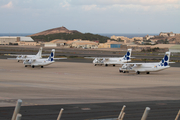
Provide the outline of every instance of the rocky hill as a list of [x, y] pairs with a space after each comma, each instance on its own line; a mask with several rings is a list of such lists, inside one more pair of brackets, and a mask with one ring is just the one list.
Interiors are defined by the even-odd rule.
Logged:
[[77, 33], [81, 33], [79, 31], [75, 30], [69, 30], [65, 27], [62, 26], [62, 27], [55, 28], [43, 31], [35, 34], [29, 35], [30, 37], [33, 36], [37, 36], [44, 35], [44, 36], [52, 34], [65, 33], [70, 34]]

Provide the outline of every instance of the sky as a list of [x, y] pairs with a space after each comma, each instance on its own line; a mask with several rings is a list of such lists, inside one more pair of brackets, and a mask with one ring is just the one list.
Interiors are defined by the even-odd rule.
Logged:
[[63, 26], [70, 30], [77, 30], [83, 33], [139, 33], [152, 33], [169, 32], [180, 33], [180, 0], [0, 0], [0, 33], [35, 33], [43, 31], [48, 29], [55, 28]]

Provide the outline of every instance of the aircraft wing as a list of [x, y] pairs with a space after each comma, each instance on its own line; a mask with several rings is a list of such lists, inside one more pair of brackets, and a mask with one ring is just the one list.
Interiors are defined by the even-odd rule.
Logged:
[[171, 63], [176, 63], [174, 62], [168, 62]]

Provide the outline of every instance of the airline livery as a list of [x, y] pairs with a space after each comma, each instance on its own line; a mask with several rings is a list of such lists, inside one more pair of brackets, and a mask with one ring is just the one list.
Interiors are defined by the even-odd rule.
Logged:
[[47, 58], [32, 58], [24, 60], [23, 65], [24, 63], [25, 67], [30, 66], [33, 68], [36, 66], [41, 66], [42, 69], [43, 67], [51, 64], [55, 62], [54, 60], [66, 59], [68, 58], [54, 58], [55, 53], [55, 49], [52, 49], [50, 56]]
[[14, 55], [10, 54], [10, 56], [18, 56], [15, 58], [7, 58], [10, 59], [16, 59], [18, 62], [23, 61], [27, 59], [34, 59], [32, 58], [36, 59], [35, 58], [37, 59], [42, 58], [42, 48], [41, 46], [37, 54], [35, 55]]
[[175, 63], [173, 62], [169, 62], [170, 58], [170, 52], [166, 52], [165, 55], [161, 61], [157, 63], [124, 63], [122, 67], [120, 69], [119, 67], [119, 72], [121, 72], [125, 73], [130, 71], [134, 71], [138, 74], [142, 73], [140, 72], [145, 72], [146, 74], [150, 74], [150, 72], [155, 72], [160, 71], [166, 69], [170, 67], [169, 64], [170, 63]]
[[132, 57], [131, 56], [132, 49], [128, 49], [126, 54], [122, 57], [86, 57], [84, 58], [89, 58], [94, 59], [93, 62], [93, 63], [95, 66], [98, 65], [105, 65], [106, 66], [111, 65], [116, 66], [114, 65], [125, 63], [131, 61], [131, 58], [134, 58]]

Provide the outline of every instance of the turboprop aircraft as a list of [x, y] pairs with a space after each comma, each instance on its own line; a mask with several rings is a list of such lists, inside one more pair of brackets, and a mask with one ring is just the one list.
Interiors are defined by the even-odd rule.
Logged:
[[10, 59], [16, 59], [18, 62], [23, 61], [27, 59], [33, 59], [31, 58], [37, 59], [42, 58], [42, 47], [40, 47], [39, 52], [35, 55], [9, 55], [12, 56], [18, 56], [15, 58], [7, 58]]
[[124, 63], [122, 67], [120, 69], [119, 67], [119, 72], [128, 73], [130, 71], [134, 71], [138, 74], [142, 73], [143, 72], [147, 74], [150, 74], [150, 72], [155, 72], [160, 71], [166, 69], [170, 67], [169, 64], [170, 63], [176, 63], [174, 62], [169, 62], [170, 58], [170, 52], [166, 52], [165, 55], [161, 61], [157, 63]]
[[93, 62], [93, 63], [95, 66], [98, 65], [105, 65], [106, 66], [111, 65], [115, 66], [116, 64], [120, 64], [125, 63], [131, 61], [131, 59], [129, 59], [134, 57], [131, 57], [131, 55], [132, 49], [128, 49], [126, 54], [122, 57], [86, 57], [84, 58], [89, 58], [94, 59]]
[[36, 66], [41, 66], [42, 69], [43, 67], [51, 64], [55, 62], [54, 60], [66, 59], [68, 58], [54, 58], [55, 53], [55, 49], [52, 49], [50, 56], [47, 58], [33, 58], [27, 59], [22, 63], [26, 66], [24, 67], [31, 66], [33, 68]]

